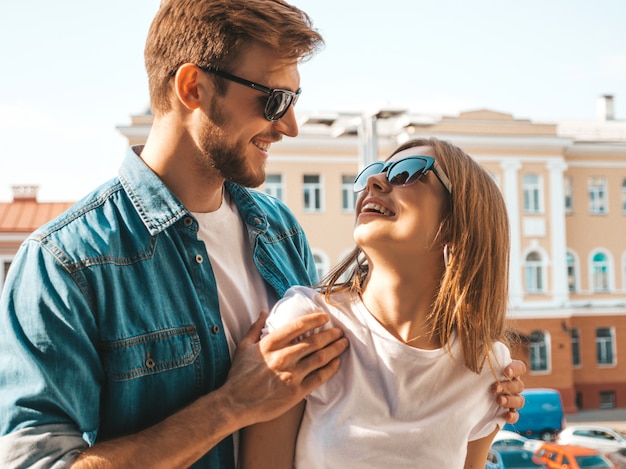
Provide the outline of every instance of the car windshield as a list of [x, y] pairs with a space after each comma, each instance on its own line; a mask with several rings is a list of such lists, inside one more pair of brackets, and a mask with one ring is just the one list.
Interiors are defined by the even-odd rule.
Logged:
[[505, 453], [501, 453], [501, 457], [506, 467], [514, 468], [519, 467], [527, 468], [525, 467], [541, 467], [541, 465], [533, 462], [532, 457], [532, 453], [528, 452], [521, 452], [509, 453], [503, 452]]
[[600, 455], [584, 455], [582, 456], [575, 456], [575, 460], [576, 460], [581, 469], [592, 469], [599, 468], [597, 469], [606, 468], [610, 468], [614, 467], [607, 459]]

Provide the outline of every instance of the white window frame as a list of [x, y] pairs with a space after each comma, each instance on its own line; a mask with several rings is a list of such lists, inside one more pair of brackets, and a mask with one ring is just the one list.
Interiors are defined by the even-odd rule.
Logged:
[[342, 212], [354, 212], [358, 195], [358, 194], [354, 192], [353, 188], [356, 175], [342, 175], [342, 182], [341, 186], [342, 196]]
[[[544, 255], [537, 250], [530, 250], [524, 257], [525, 287], [527, 294], [541, 294], [546, 292], [546, 273]], [[535, 255], [539, 258], [537, 260], [533, 259], [529, 261], [528, 257]]]
[[[596, 293], [607, 293], [613, 291], [613, 272], [611, 256], [606, 250], [600, 249], [596, 249], [591, 252], [589, 258], [589, 284], [591, 292]], [[600, 261], [593, 259], [599, 254], [604, 256], [604, 260]], [[604, 270], [604, 272], [599, 272], [597, 269]]]
[[[568, 287], [568, 292], [572, 293], [576, 293], [580, 291], [580, 266], [579, 259], [576, 253], [571, 250], [566, 250], [566, 268], [567, 270], [566, 275]], [[570, 286], [570, 267], [573, 272], [573, 290]], [[572, 262], [569, 261], [568, 257], [571, 257]]]
[[[612, 366], [616, 366], [615, 328], [611, 327], [599, 327], [595, 329], [596, 349], [596, 362], [599, 367]], [[609, 337], [598, 335], [600, 330], [604, 331], [609, 330]], [[601, 356], [610, 354], [610, 361], [601, 360]]]
[[328, 255], [323, 251], [319, 249], [312, 249], [312, 253], [315, 265], [316, 273], [318, 277], [318, 280], [320, 280], [327, 275], [330, 269], [330, 263]]
[[[530, 336], [531, 340], [529, 343], [529, 361], [530, 371], [535, 374], [548, 373], [551, 371], [551, 346], [550, 348], [551, 339], [550, 335], [547, 331], [541, 330], [536, 330], [531, 332]], [[543, 340], [541, 342], [532, 340], [533, 334], [540, 334]], [[536, 368], [533, 366], [538, 362], [541, 364], [544, 360], [543, 356], [545, 356], [545, 367], [543, 366]]]
[[[323, 191], [322, 176], [319, 174], [304, 174], [302, 179], [303, 183], [303, 207], [304, 211], [309, 213], [322, 212], [323, 210]], [[317, 177], [317, 182], [306, 182], [305, 178]]]
[[535, 214], [543, 213], [543, 183], [542, 178], [540, 175], [533, 173], [529, 173], [522, 176], [523, 200], [523, 209], [524, 213]]
[[[284, 201], [285, 193], [285, 187], [283, 179], [283, 175], [279, 173], [267, 173], [264, 188], [264, 192], [274, 197], [279, 200]], [[279, 181], [272, 181], [268, 180], [272, 177], [277, 177]]]
[[608, 195], [607, 178], [603, 176], [594, 176], [589, 178], [588, 183], [589, 213], [596, 215], [603, 215], [608, 214]]

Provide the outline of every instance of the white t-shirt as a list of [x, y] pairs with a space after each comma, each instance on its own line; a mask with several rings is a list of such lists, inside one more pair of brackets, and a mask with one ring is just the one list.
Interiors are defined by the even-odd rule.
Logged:
[[274, 303], [275, 299], [269, 299], [265, 283], [254, 263], [252, 250], [247, 231], [234, 202], [226, 190], [220, 208], [213, 212], [193, 214], [199, 224], [199, 238], [204, 241], [216, 281], [221, 315], [227, 338], [231, 357], [239, 342], [259, 315], [262, 310], [269, 310], [269, 305]]
[[[396, 339], [367, 311], [357, 294], [347, 293], [334, 295], [331, 307], [317, 291], [304, 287], [292, 287], [275, 307], [268, 320], [267, 328], [270, 332], [296, 317], [312, 310], [324, 310], [332, 316], [332, 324], [342, 328], [351, 345], [343, 355], [339, 373], [309, 395], [298, 437], [294, 467], [298, 469], [334, 468], [338, 469], [463, 468], [468, 442], [489, 435], [497, 426], [503, 427], [505, 410], [497, 406], [495, 397], [488, 388], [496, 379], [488, 364], [479, 375], [464, 367], [459, 341], [452, 338], [453, 359], [445, 349], [427, 350], [413, 348]], [[499, 342], [494, 345], [490, 358], [498, 379], [503, 378], [502, 369], [511, 362], [507, 346]]]

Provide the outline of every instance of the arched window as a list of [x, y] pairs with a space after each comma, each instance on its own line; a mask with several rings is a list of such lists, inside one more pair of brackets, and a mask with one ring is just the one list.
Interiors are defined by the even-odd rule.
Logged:
[[329, 271], [329, 264], [328, 257], [323, 252], [317, 251], [313, 253], [313, 257], [315, 265], [317, 276], [320, 281]]
[[609, 291], [609, 264], [608, 257], [603, 252], [598, 252], [592, 256], [592, 264], [591, 268], [592, 278], [592, 290], [595, 292], [604, 292]]
[[543, 263], [540, 254], [535, 251], [528, 253], [525, 260], [526, 288], [527, 293], [544, 293], [544, 286]]
[[566, 254], [567, 272], [568, 292], [577, 292], [577, 277], [576, 260], [572, 253], [568, 252]]
[[549, 354], [549, 334], [543, 331], [535, 330], [530, 335], [529, 351], [530, 357], [530, 365], [531, 371], [538, 372], [549, 370], [549, 363], [550, 359]]

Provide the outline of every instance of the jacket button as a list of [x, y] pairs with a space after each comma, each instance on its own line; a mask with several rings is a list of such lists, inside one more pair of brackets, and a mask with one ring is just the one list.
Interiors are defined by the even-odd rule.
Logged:
[[190, 217], [185, 217], [184, 220], [184, 225], [187, 227], [191, 226], [193, 223], [193, 219]]
[[198, 264], [201, 264], [203, 262], [203, 258], [201, 254], [200, 256], [199, 254], [195, 256], [195, 259]]
[[214, 334], [218, 334], [220, 332], [220, 328], [219, 325], [215, 325], [212, 327], [212, 331]]

